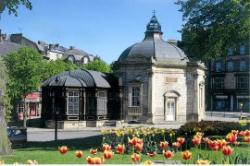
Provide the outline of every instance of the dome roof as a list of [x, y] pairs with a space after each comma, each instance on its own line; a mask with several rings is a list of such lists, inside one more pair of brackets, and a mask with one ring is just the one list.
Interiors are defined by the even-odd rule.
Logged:
[[175, 45], [167, 42], [162, 39], [162, 35], [161, 26], [157, 19], [155, 15], [153, 15], [150, 21], [147, 25], [147, 28], [145, 33], [145, 37], [142, 42], [136, 43], [126, 49], [120, 56], [118, 61], [122, 61], [128, 59], [138, 57], [142, 57], [150, 59], [153, 58], [156, 60], [177, 59], [182, 60], [187, 58], [184, 52], [179, 48]]
[[43, 82], [43, 87], [48, 86], [55, 86], [74, 87], [92, 87], [107, 88], [111, 88], [110, 80], [110, 76], [106, 74], [100, 72], [88, 70], [80, 69], [73, 71], [66, 71], [56, 75]]

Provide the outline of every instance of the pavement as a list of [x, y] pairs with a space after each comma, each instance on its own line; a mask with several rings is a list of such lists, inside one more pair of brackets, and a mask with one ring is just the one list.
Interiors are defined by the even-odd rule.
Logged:
[[[61, 140], [68, 139], [83, 138], [101, 135], [101, 130], [104, 129], [115, 129], [125, 127], [150, 127], [165, 128], [169, 128], [176, 129], [185, 123], [179, 123], [175, 122], [177, 123], [167, 123], [157, 125], [143, 124], [123, 124], [122, 126], [114, 127], [109, 126], [101, 127], [89, 127], [74, 129], [58, 129], [58, 139]], [[28, 140], [29, 141], [35, 142], [52, 141], [54, 140], [54, 129], [42, 128], [28, 128], [27, 132]], [[222, 121], [235, 121], [235, 122], [239, 121], [239, 117], [243, 114], [236, 113], [231, 113], [227, 114], [223, 113], [207, 112], [205, 117], [204, 120], [217, 121], [215, 120]], [[246, 116], [250, 116], [248, 112], [247, 114], [244, 114]]]
[[[27, 141], [30, 142], [38, 142], [53, 141], [54, 139], [54, 129], [35, 128], [28, 128], [27, 133]], [[83, 130], [58, 130], [58, 140], [72, 139], [79, 138], [83, 138], [95, 136], [101, 135], [101, 134], [100, 130], [94, 129], [85, 129]]]

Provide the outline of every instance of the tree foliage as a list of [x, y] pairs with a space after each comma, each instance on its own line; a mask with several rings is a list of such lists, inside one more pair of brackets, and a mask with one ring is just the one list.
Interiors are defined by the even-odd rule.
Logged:
[[248, 0], [185, 0], [178, 0], [177, 3], [181, 7], [180, 11], [183, 12], [183, 18], [185, 22], [181, 31], [182, 35], [183, 48], [187, 55], [192, 58], [204, 60], [218, 57], [226, 54], [227, 48], [234, 47], [241, 42], [249, 38], [250, 28], [250, 1]]
[[[33, 91], [37, 91], [39, 86], [41, 82], [43, 72], [42, 69], [43, 69], [42, 56], [35, 50], [31, 48], [25, 47], [21, 48], [16, 52], [13, 52], [7, 55], [4, 59], [7, 70], [8, 76], [7, 87], [8, 93], [13, 101], [16, 100], [25, 99], [25, 96]], [[24, 127], [26, 127], [26, 117], [27, 111], [24, 107]]]
[[57, 60], [55, 61], [46, 61], [44, 62], [43, 75], [42, 80], [45, 80], [51, 77], [64, 71], [69, 71], [77, 69], [77, 65], [76, 65], [71, 62], [66, 62], [62, 60]]
[[109, 73], [111, 72], [111, 68], [109, 64], [108, 64], [104, 61], [100, 59], [95, 59], [95, 60], [88, 63], [82, 66], [82, 68], [89, 70], [92, 70], [101, 72], [105, 73]]
[[1, 0], [0, 3], [0, 13], [1, 13], [5, 10], [7, 9], [10, 15], [11, 14], [12, 14], [16, 16], [18, 15], [18, 12], [17, 11], [20, 5], [22, 5], [26, 7], [27, 9], [31, 10], [32, 8], [32, 2], [31, 4], [30, 0]]

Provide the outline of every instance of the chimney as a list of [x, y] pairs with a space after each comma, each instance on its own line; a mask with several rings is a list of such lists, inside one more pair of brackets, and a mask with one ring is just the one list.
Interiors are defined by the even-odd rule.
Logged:
[[7, 37], [7, 35], [6, 34], [2, 34], [2, 30], [0, 28], [0, 42], [5, 41]]
[[17, 33], [19, 34], [11, 34], [10, 37], [10, 41], [13, 42], [20, 44], [22, 44], [22, 33]]

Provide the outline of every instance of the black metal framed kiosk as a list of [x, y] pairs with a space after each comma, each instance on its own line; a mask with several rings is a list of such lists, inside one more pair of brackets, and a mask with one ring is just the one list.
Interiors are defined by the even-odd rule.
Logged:
[[[120, 95], [120, 90], [117, 79], [111, 74], [106, 74], [99, 72], [88, 70], [79, 69], [74, 71], [67, 71], [54, 76], [45, 81], [42, 86], [42, 118], [45, 122], [46, 126], [50, 128], [54, 128], [54, 120], [57, 119], [58, 121], [58, 128], [63, 128], [86, 127], [86, 121], [116, 120], [120, 118], [120, 104], [121, 100]], [[57, 113], [56, 115], [55, 110]]]

